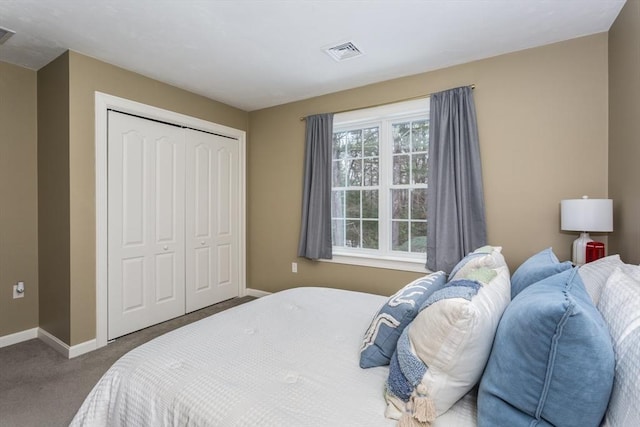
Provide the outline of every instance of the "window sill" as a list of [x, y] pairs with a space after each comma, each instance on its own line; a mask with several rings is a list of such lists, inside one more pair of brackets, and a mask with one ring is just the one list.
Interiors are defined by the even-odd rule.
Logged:
[[430, 272], [425, 268], [425, 261], [420, 259], [411, 260], [394, 258], [375, 258], [365, 255], [344, 254], [334, 253], [333, 258], [329, 260], [325, 259], [319, 260], [323, 262], [344, 264], [368, 267], [398, 270], [405, 271], [417, 272], [426, 274]]

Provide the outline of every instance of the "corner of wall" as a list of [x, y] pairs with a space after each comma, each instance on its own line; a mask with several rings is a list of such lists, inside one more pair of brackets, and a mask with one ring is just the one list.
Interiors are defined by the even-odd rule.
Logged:
[[38, 71], [37, 79], [38, 103], [38, 161], [37, 165], [38, 185], [38, 268], [40, 284], [39, 325], [63, 342], [70, 343], [69, 239], [69, 179], [69, 55], [67, 51]]

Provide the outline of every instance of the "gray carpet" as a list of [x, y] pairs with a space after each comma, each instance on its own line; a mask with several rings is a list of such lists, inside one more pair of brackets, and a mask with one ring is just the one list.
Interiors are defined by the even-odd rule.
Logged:
[[31, 340], [0, 349], [0, 427], [46, 427], [67, 426], [90, 391], [107, 369], [120, 357], [137, 346], [169, 331], [232, 307], [252, 300], [252, 297], [242, 297], [223, 302], [172, 320], [145, 329], [120, 338], [102, 348], [70, 360], [64, 357], [38, 339]]

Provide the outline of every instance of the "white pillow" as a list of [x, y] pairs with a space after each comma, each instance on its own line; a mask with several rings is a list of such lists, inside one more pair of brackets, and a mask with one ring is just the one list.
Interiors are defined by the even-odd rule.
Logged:
[[452, 270], [449, 277], [449, 280], [453, 280], [463, 278], [472, 270], [484, 267], [494, 269], [506, 265], [504, 257], [501, 253], [502, 247], [500, 246], [488, 246], [488, 245], [477, 249], [462, 259]]
[[584, 284], [587, 292], [596, 306], [597, 306], [602, 290], [610, 276], [616, 268], [624, 264], [621, 260], [619, 254], [614, 254], [583, 265], [578, 269], [578, 273]]
[[[443, 414], [468, 392], [479, 381], [489, 356], [496, 330], [502, 314], [510, 301], [510, 277], [507, 265], [496, 268], [497, 275], [488, 284], [484, 284], [470, 300], [463, 298], [455, 298], [441, 299], [424, 308], [407, 328], [411, 351], [428, 367], [420, 383], [415, 389], [419, 395], [427, 395], [431, 400], [436, 416]], [[403, 414], [412, 413], [412, 408], [387, 388], [386, 396], [388, 405], [386, 415], [397, 418]]]
[[640, 281], [640, 266], [636, 265], [628, 264], [622, 264], [620, 267], [621, 271], [627, 275], [628, 276], [637, 281]]
[[636, 266], [624, 265], [616, 269], [610, 276], [605, 285], [599, 302], [598, 307], [609, 329], [613, 342], [616, 364], [613, 390], [605, 418], [605, 426], [640, 426], [640, 407], [638, 403], [640, 399], [640, 359], [638, 355], [640, 351], [640, 268]]

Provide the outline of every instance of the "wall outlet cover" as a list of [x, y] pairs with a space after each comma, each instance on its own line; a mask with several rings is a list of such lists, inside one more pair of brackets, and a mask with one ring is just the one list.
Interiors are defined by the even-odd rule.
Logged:
[[13, 297], [14, 299], [19, 298], [23, 298], [24, 296], [24, 287], [22, 292], [18, 292], [18, 285], [13, 285]]

